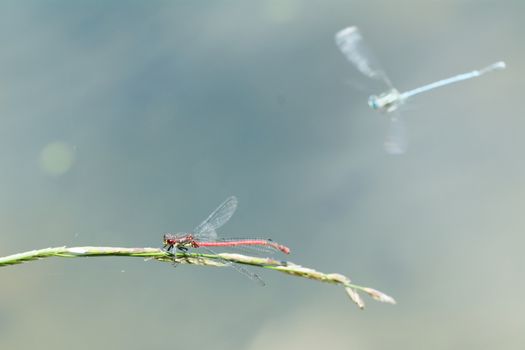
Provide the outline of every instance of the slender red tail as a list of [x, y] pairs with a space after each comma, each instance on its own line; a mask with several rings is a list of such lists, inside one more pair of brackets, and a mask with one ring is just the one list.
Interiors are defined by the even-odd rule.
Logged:
[[285, 254], [289, 254], [291, 250], [287, 247], [279, 244], [270, 240], [258, 239], [246, 239], [244, 240], [221, 241], [205, 242], [196, 241], [196, 249], [198, 246], [207, 247], [224, 247], [245, 246], [256, 245], [270, 247], [280, 251]]

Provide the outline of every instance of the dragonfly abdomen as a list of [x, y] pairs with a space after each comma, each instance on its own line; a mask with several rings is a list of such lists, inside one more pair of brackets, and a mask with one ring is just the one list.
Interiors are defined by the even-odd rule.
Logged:
[[197, 241], [194, 243], [198, 246], [209, 247], [224, 247], [247, 246], [263, 246], [270, 247], [274, 249], [278, 250], [285, 254], [290, 254], [290, 249], [283, 245], [277, 243], [271, 240], [261, 239], [241, 239], [239, 240], [230, 240], [207, 242], [201, 242]]

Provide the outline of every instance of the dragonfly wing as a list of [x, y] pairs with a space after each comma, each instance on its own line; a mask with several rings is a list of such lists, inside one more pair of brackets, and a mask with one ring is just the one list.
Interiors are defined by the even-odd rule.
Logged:
[[195, 228], [194, 233], [195, 237], [204, 240], [216, 240], [217, 236], [216, 230], [222, 226], [231, 218], [235, 211], [237, 207], [238, 202], [236, 196], [232, 196], [228, 198], [211, 213], [206, 220], [203, 221], [200, 225]]
[[385, 142], [384, 146], [387, 153], [395, 155], [399, 155], [405, 153], [407, 148], [407, 136], [406, 125], [399, 112], [393, 112], [390, 116], [390, 123]]
[[345, 56], [361, 73], [370, 78], [379, 80], [384, 82], [388, 87], [393, 88], [390, 81], [380, 66], [378, 61], [366, 45], [358, 28], [353, 26], [341, 30], [335, 34], [335, 42]]
[[[253, 273], [239, 265], [227, 260], [217, 257], [217, 261], [218, 260], [226, 266], [234, 269], [262, 286], [265, 286], [265, 283], [257, 274]], [[213, 255], [218, 255], [217, 253], [210, 249], [206, 247], [199, 247], [199, 249], [202, 249]]]

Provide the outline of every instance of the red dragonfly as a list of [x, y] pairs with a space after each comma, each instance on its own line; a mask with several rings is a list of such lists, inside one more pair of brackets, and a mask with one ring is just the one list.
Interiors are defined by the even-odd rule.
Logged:
[[[220, 205], [199, 225], [190, 233], [166, 233], [163, 237], [163, 248], [170, 252], [175, 248], [185, 252], [190, 248], [199, 248], [215, 255], [217, 254], [208, 247], [254, 247], [272, 251], [279, 251], [285, 254], [289, 254], [291, 250], [287, 247], [277, 243], [270, 239], [243, 239], [221, 238], [218, 237], [216, 230], [224, 225], [232, 216], [237, 208], [238, 202], [236, 196], [231, 196]], [[255, 280], [264, 286], [264, 283], [259, 276], [249, 271], [238, 265], [223, 259], [221, 262], [235, 269], [239, 272]]]

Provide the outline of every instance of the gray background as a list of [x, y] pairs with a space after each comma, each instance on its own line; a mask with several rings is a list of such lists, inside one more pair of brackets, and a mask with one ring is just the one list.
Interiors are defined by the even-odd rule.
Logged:
[[[367, 298], [368, 310], [358, 311], [341, 288], [259, 270], [268, 285], [263, 288], [231, 270], [162, 264], [129, 258], [55, 259], [1, 269], [0, 299], [0, 349], [172, 348], [257, 349], [523, 349], [525, 338], [523, 231], [525, 224], [523, 75], [524, 69], [524, 1], [314, 1], [270, 0], [264, 1], [4, 1], [0, 5], [0, 255], [59, 245], [160, 246], [162, 232], [190, 230], [228, 195], [237, 194], [241, 206], [223, 231], [231, 236], [269, 236], [293, 248], [290, 260], [325, 271], [348, 274], [355, 282], [377, 288], [397, 297], [398, 306], [379, 304]], [[507, 70], [420, 96], [404, 110], [410, 133], [409, 153], [401, 157], [387, 156], [382, 147], [387, 124], [385, 117], [368, 109], [366, 96], [379, 90], [349, 64], [334, 45], [333, 33], [348, 25], [357, 25], [399, 89], [404, 90], [505, 59]], [[65, 142], [75, 160], [62, 175], [51, 175], [41, 166], [45, 146], [57, 141]]]

